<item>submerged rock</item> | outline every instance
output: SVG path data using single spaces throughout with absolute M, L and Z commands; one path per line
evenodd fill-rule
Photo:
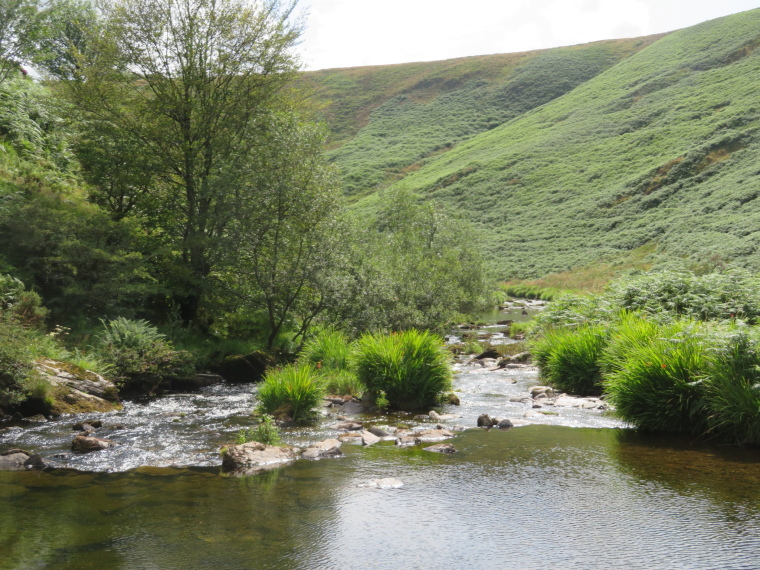
M 366 483 L 364 483 L 357 486 L 361 487 L 365 487 L 381 489 L 394 489 L 402 487 L 404 483 L 397 479 L 393 478 L 384 478 L 382 479 L 377 479 L 371 480 Z
M 438 444 L 423 448 L 426 451 L 438 453 L 448 454 L 452 454 L 456 452 L 455 448 L 452 444 L 448 443 L 441 443 L 443 444 Z
M 338 430 L 351 431 L 355 431 L 363 429 L 363 424 L 360 422 L 342 422 L 332 426 L 332 428 Z
M 77 435 L 72 442 L 72 451 L 79 453 L 87 453 L 111 448 L 117 446 L 118 443 L 108 439 L 81 435 Z

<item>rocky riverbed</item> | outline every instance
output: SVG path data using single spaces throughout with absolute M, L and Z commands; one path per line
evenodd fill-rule
M 96 471 L 122 471 L 142 466 L 218 466 L 222 464 L 222 449 L 235 443 L 238 431 L 256 423 L 251 414 L 256 404 L 256 386 L 220 384 L 203 388 L 196 392 L 175 394 L 140 401 L 124 402 L 122 409 L 96 414 L 70 414 L 51 420 L 39 417 L 0 423 L 0 454 L 16 449 L 41 458 L 45 465 Z M 286 427 L 281 431 L 284 442 L 302 452 L 325 440 L 335 440 L 343 444 L 369 445 L 383 441 L 393 441 L 401 445 L 427 445 L 447 439 L 464 430 L 484 425 L 483 416 L 487 416 L 495 429 L 503 419 L 502 427 L 542 424 L 582 427 L 619 427 L 623 425 L 609 414 L 603 401 L 591 398 L 577 398 L 555 393 L 549 388 L 539 386 L 537 368 L 517 362 L 499 365 L 499 360 L 461 355 L 453 365 L 456 373 L 454 383 L 459 405 L 450 404 L 424 413 L 397 412 L 380 414 L 365 410 L 359 401 L 334 398 L 325 400 L 319 421 L 309 426 Z M 33 461 L 38 469 L 42 463 Z

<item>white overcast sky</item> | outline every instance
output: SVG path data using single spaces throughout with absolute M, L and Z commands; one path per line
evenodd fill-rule
M 306 29 L 300 49 L 305 66 L 308 70 L 448 59 L 465 56 L 514 52 L 584 43 L 598 40 L 640 36 L 683 28 L 714 18 L 755 8 L 760 5 L 757 0 L 361 0 L 300 0 L 299 9 L 307 12 Z

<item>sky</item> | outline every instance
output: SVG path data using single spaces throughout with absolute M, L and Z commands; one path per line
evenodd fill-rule
M 683 28 L 708 20 L 758 7 L 758 0 L 388 0 L 300 0 L 299 9 L 306 25 L 300 48 L 305 70 L 438 60 L 496 53 L 507 53 L 585 43 L 599 40 L 641 36 Z

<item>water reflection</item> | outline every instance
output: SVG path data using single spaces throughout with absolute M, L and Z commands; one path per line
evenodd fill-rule
M 760 549 L 760 526 L 757 452 L 741 453 L 714 447 L 697 448 L 648 439 L 619 430 L 534 425 L 505 431 L 469 430 L 453 441 L 458 453 L 446 455 L 382 444 L 364 449 L 347 445 L 345 458 L 295 464 L 247 478 L 227 478 L 212 468 L 148 468 L 119 473 L 81 473 L 63 470 L 46 473 L 0 473 L 0 567 L 6 568 L 214 568 L 381 568 L 476 567 L 484 564 L 532 568 L 746 567 Z M 392 476 L 405 482 L 401 489 L 376 489 L 358 486 L 368 480 Z

